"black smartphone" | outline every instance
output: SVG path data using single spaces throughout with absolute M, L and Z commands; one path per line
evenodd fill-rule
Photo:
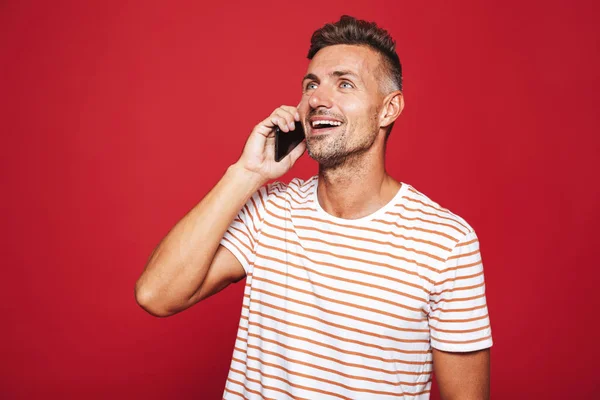
M 295 130 L 287 132 L 281 131 L 279 127 L 275 127 L 275 161 L 279 162 L 293 150 L 297 146 L 305 139 L 305 135 L 302 123 L 298 121 L 295 121 Z

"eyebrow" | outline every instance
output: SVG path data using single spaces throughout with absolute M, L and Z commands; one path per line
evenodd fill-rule
M 350 76 L 360 80 L 360 78 L 354 73 L 348 70 L 337 70 L 330 73 L 329 76 L 339 77 L 346 76 Z M 317 81 L 319 80 L 317 76 L 316 75 L 312 73 L 307 73 L 309 74 L 305 75 L 302 81 L 303 82 L 308 79 Z

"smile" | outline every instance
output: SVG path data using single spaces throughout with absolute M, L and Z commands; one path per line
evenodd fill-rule
M 316 121 L 312 121 L 311 126 L 312 128 L 317 129 L 334 127 L 339 126 L 342 124 L 341 122 L 332 120 L 314 120 Z
M 308 133 L 308 136 L 323 136 L 333 132 L 338 127 L 343 123 L 337 122 L 334 124 L 322 124 L 312 125 L 311 128 Z

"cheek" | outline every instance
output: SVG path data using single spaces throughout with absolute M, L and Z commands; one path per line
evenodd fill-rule
M 364 102 L 357 98 L 342 98 L 337 103 L 342 111 L 347 117 L 351 117 L 355 118 L 358 117 L 365 112 L 365 106 Z
M 368 125 L 372 124 L 374 119 L 377 120 L 377 111 L 373 104 L 359 101 L 348 103 L 344 106 L 343 111 L 347 118 L 351 121 L 351 125 Z

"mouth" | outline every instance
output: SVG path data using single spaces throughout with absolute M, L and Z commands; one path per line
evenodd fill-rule
M 342 122 L 334 119 L 327 119 L 322 117 L 320 118 L 314 118 L 309 121 L 310 131 L 311 135 L 318 135 L 322 134 L 329 133 L 339 127 L 343 124 Z

